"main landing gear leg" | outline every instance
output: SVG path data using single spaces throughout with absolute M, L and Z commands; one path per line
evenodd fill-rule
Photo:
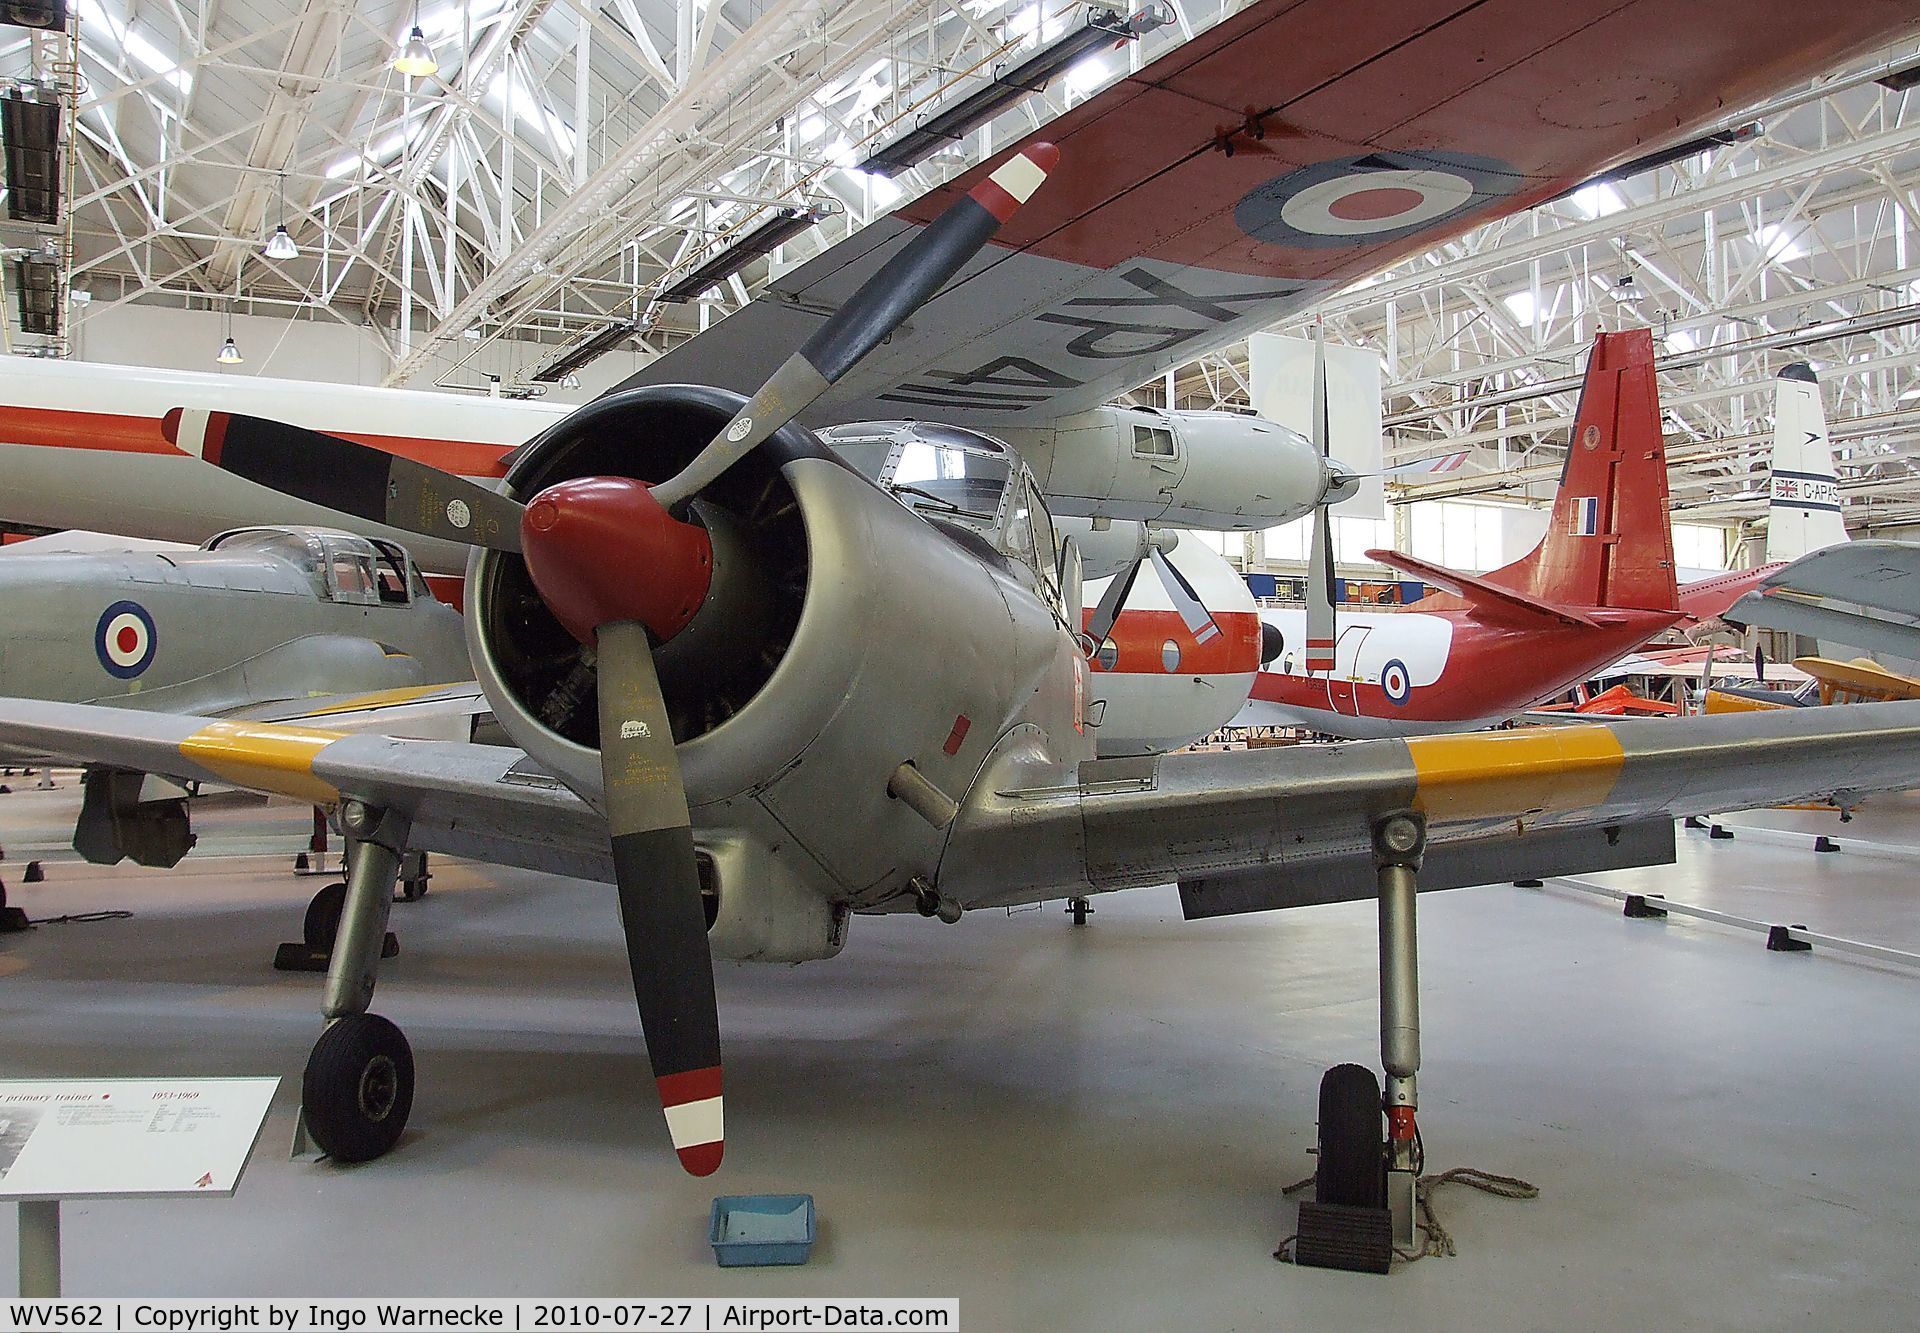
M 1405 810 L 1382 817 L 1371 830 L 1379 901 L 1379 953 L 1382 1062 L 1387 1075 L 1384 1094 L 1371 1069 L 1349 1063 L 1328 1070 L 1321 1083 L 1314 1200 L 1301 1205 L 1293 1255 L 1300 1264 L 1385 1274 L 1395 1251 L 1413 1252 L 1416 1187 L 1422 1156 L 1415 1125 L 1416 1079 L 1420 1061 L 1416 938 L 1416 888 L 1425 840 L 1424 818 Z M 1382 1108 L 1387 1130 L 1382 1140 Z
M 1386 1161 L 1387 1199 L 1396 1247 L 1410 1250 L 1414 1243 L 1415 1189 L 1420 1167 L 1415 1115 L 1417 1103 L 1416 1079 L 1420 1063 L 1419 1008 L 1416 914 L 1417 876 L 1425 845 L 1425 821 L 1418 813 L 1402 812 L 1384 818 L 1374 827 L 1374 850 L 1379 892 L 1379 954 L 1382 1063 L 1387 1076 L 1383 1099 L 1387 1121 Z
M 414 1093 L 414 1064 L 407 1040 L 392 1022 L 367 1012 L 374 991 L 394 889 L 409 833 L 409 820 L 401 814 L 350 801 L 342 809 L 342 825 L 353 847 L 343 906 L 325 983 L 323 1010 L 326 1025 L 309 1058 L 303 1078 L 302 1115 L 304 1128 L 316 1146 L 338 1162 L 359 1162 L 378 1157 L 394 1146 L 405 1126 Z

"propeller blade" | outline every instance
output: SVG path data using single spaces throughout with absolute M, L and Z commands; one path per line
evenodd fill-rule
M 683 471 L 654 489 L 662 504 L 674 512 L 754 448 L 799 415 L 938 292 L 1036 191 L 1059 160 L 1059 149 L 1045 142 L 1027 146 L 927 226 L 843 304 L 773 375 L 731 421 Z
M 688 1173 L 704 1177 L 719 1167 L 724 1147 L 719 1030 L 711 958 L 689 814 L 674 744 L 645 626 L 631 619 L 599 626 L 597 670 L 604 794 L 620 909 L 636 999 L 652 1068 L 675 1150 Z
M 422 535 L 518 554 L 522 506 L 510 498 L 465 479 L 385 451 L 279 421 L 227 412 L 174 408 L 163 417 L 162 433 L 176 448 L 253 482 L 349 516 Z
M 1085 631 L 1097 647 L 1111 632 L 1118 615 L 1132 588 L 1144 561 L 1143 557 L 1131 563 L 1123 573 L 1114 577 L 1103 594 Z
M 1336 632 L 1333 599 L 1334 565 L 1330 533 L 1330 515 L 1325 504 L 1316 506 L 1308 571 L 1305 668 L 1308 674 L 1334 671 Z M 1324 328 L 1316 322 L 1311 428 L 1312 440 L 1325 461 L 1330 451 Z
M 1183 623 L 1198 643 L 1203 644 L 1221 636 L 1222 630 L 1191 584 L 1158 547 L 1152 547 L 1149 557 Z

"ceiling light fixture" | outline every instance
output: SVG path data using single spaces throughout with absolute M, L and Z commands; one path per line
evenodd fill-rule
M 244 360 L 238 348 L 233 335 L 233 314 L 231 300 L 224 309 L 224 322 L 225 339 L 215 359 L 217 363 L 223 366 L 231 366 L 243 364 Z
M 265 257 L 279 262 L 298 258 L 299 249 L 291 236 L 285 221 L 286 211 L 285 172 L 280 174 L 280 221 L 274 233 L 265 246 L 263 252 Z
M 423 78 L 431 76 L 438 71 L 438 63 L 419 23 L 418 7 L 416 3 L 414 14 L 414 21 L 407 39 L 399 48 L 391 64 L 395 71 L 408 77 Z

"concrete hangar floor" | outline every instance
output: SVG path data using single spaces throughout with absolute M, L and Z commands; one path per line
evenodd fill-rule
M 233 1200 L 67 1204 L 63 1235 L 69 1295 L 957 1295 L 966 1329 L 1421 1327 L 1920 1327 L 1920 1156 L 1912 1151 L 1920 1085 L 1920 975 L 1895 963 L 1834 952 L 1768 953 L 1758 935 L 1692 919 L 1625 920 L 1617 903 L 1551 884 L 1423 894 L 1424 1126 L 1430 1170 L 1465 1164 L 1533 1180 L 1542 1194 L 1527 1203 L 1448 1189 L 1440 1200 L 1460 1255 L 1398 1267 L 1387 1279 L 1285 1266 L 1268 1257 L 1295 1217 L 1281 1187 L 1309 1173 L 1317 1080 L 1329 1063 L 1378 1060 L 1374 909 L 1358 904 L 1184 924 L 1171 889 L 1105 897 L 1083 930 L 1061 912 L 975 913 L 953 927 L 910 917 L 858 920 L 842 958 L 789 970 L 721 964 L 719 990 L 728 1053 L 729 1149 L 722 1175 L 699 1182 L 676 1167 L 654 1104 L 608 889 L 442 859 L 427 898 L 394 909 L 403 953 L 385 967 L 376 1006 L 406 1028 L 421 1069 L 411 1129 L 394 1155 L 351 1170 L 287 1158 L 302 1064 L 316 1029 L 319 978 L 269 969 L 317 882 L 287 873 L 307 820 L 294 806 L 238 808 L 202 817 L 203 845 L 175 872 L 91 868 L 58 856 L 79 797 L 69 774 L 55 791 L 0 796 L 11 900 L 36 917 L 125 907 L 134 917 L 0 937 L 0 1069 L 10 1076 L 281 1074 L 284 1083 L 254 1162 Z M 1911 858 L 1813 851 L 1737 832 L 1747 826 L 1799 827 L 1920 849 L 1920 799 L 1888 798 L 1851 823 L 1782 812 L 1736 816 L 1732 841 L 1687 834 L 1678 868 L 1606 877 L 1618 887 L 1920 950 Z M 813 1263 L 802 1269 L 716 1270 L 702 1240 L 713 1193 L 813 1191 L 823 1220 Z M 46 857 L 46 883 L 19 883 L 29 856 Z M 15 1246 L 13 1209 L 0 1210 L 0 1255 Z

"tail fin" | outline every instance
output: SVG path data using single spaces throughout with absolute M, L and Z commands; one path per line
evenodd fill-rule
M 1668 503 L 1667 467 L 1659 411 L 1651 330 L 1641 329 L 1596 336 L 1547 532 L 1534 550 L 1516 562 L 1485 574 L 1484 580 L 1557 606 L 1669 611 L 1678 607 Z
M 1776 415 L 1771 461 L 1766 559 L 1769 563 L 1793 560 L 1812 551 L 1848 541 L 1819 385 L 1810 365 L 1798 361 L 1782 370 L 1776 380 Z

